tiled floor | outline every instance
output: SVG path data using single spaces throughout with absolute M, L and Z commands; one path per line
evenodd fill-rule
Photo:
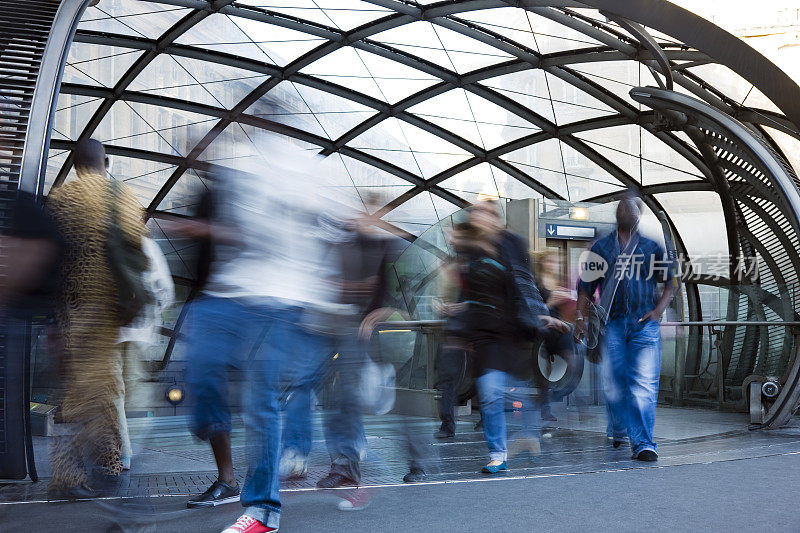
M 746 430 L 746 415 L 697 409 L 659 408 L 656 429 L 660 458 L 656 464 L 646 464 L 631 460 L 629 448 L 612 449 L 605 436 L 605 410 L 601 407 L 588 407 L 580 411 L 560 404 L 553 407 L 558 420 L 542 430 L 542 453 L 533 460 L 527 453 L 510 459 L 506 478 L 531 478 L 554 475 L 682 465 L 786 454 L 800 451 L 800 431 L 791 428 L 772 432 L 751 432 Z M 473 429 L 474 419 L 459 421 L 456 440 L 436 441 L 430 437 L 437 426 L 434 420 L 387 415 L 382 417 L 365 417 L 369 449 L 363 464 L 363 486 L 401 485 L 403 476 L 408 470 L 406 437 L 408 433 L 424 440 L 432 467 L 428 482 L 441 483 L 479 479 L 483 477 L 478 471 L 488 458 L 482 433 Z M 130 429 L 135 453 L 132 470 L 126 474 L 116 496 L 182 496 L 202 492 L 216 477 L 210 447 L 190 436 L 184 417 L 130 419 Z M 0 483 L 0 502 L 47 500 L 46 485 L 50 472 L 47 460 L 47 439 L 39 437 L 36 441 L 37 463 L 41 478 L 39 483 L 22 482 Z M 291 492 L 314 490 L 316 481 L 327 473 L 328 461 L 322 436 L 320 415 L 314 418 L 314 442 L 307 479 L 284 484 L 284 491 Z M 240 420 L 233 433 L 234 462 L 240 480 L 245 474 L 245 432 Z M 513 426 L 514 413 L 508 415 Z

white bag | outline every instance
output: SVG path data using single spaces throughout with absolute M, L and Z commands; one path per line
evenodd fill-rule
M 393 408 L 395 401 L 395 394 L 396 374 L 393 364 L 375 363 L 370 357 L 366 357 L 361 376 L 359 390 L 364 410 L 370 414 L 382 415 L 387 413 Z

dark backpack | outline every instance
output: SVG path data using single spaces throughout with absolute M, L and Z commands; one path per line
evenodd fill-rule
M 117 305 L 118 315 L 123 325 L 128 325 L 141 315 L 144 308 L 154 302 L 154 296 L 144 283 L 144 275 L 148 267 L 148 258 L 142 249 L 141 244 L 129 241 L 126 237 L 119 221 L 117 204 L 120 197 L 120 184 L 115 181 L 111 182 L 110 222 L 108 228 L 106 242 L 106 256 L 115 281 L 117 292 Z

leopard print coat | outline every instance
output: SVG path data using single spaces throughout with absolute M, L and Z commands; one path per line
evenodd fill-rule
M 61 420 L 74 428 L 72 434 L 57 441 L 51 452 L 53 475 L 51 488 L 68 488 L 85 484 L 87 478 L 82 457 L 88 454 L 94 464 L 107 474 L 118 475 L 122 472 L 119 420 L 114 400 L 124 392 L 121 370 L 122 364 L 116 343 L 121 325 L 116 309 L 117 296 L 113 274 L 107 262 L 105 247 L 111 212 L 112 190 L 109 179 L 99 174 L 88 174 L 50 191 L 47 204 L 67 243 L 66 257 L 63 261 L 61 299 L 57 319 L 63 338 L 64 395 L 61 406 Z M 142 208 L 128 187 L 122 186 L 116 199 L 118 224 L 130 240 L 138 243 L 146 232 Z

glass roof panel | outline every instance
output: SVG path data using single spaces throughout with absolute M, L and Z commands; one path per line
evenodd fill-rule
M 451 69 L 462 74 L 488 66 L 514 59 L 515 57 L 499 49 L 444 27 L 432 25 L 433 30 L 442 47 L 447 53 Z
M 556 124 L 563 125 L 589 119 L 616 114 L 614 110 L 602 102 L 575 86 L 570 84 L 555 76 L 545 72 L 546 85 L 555 114 Z
M 442 182 L 440 186 L 452 192 L 458 196 L 471 202 L 487 199 L 505 198 L 510 199 L 539 198 L 541 195 L 518 180 L 488 163 L 481 163 L 456 175 Z
M 571 50 L 599 46 L 603 44 L 582 33 L 567 27 L 547 18 L 525 11 L 520 10 L 520 16 L 528 19 L 530 27 L 534 29 L 534 38 L 539 52 L 543 54 L 548 54 Z
M 359 55 L 353 47 L 344 47 L 324 56 L 300 71 L 306 74 L 312 75 L 343 86 L 382 101 L 388 101 L 371 72 Z
M 535 180 L 564 198 L 568 198 L 568 192 L 561 147 L 561 142 L 556 139 L 550 139 L 516 150 L 500 158 L 513 164 L 520 170 Z
M 468 12 L 458 15 L 458 17 L 479 24 L 484 27 L 532 50 L 539 50 L 529 19 L 522 10 L 512 7 L 502 7 Z
M 644 172 L 643 179 L 644 185 L 674 181 L 680 181 L 694 179 L 704 179 L 700 171 L 685 158 L 647 130 L 641 128 L 642 142 L 642 152 Z
M 120 101 L 115 103 L 96 130 L 93 136 L 102 142 L 117 146 L 141 149 L 163 153 L 186 156 L 190 152 L 194 142 L 198 141 L 218 120 L 204 115 L 173 109 L 131 102 Z
M 430 226 L 459 209 L 458 207 L 427 191 L 413 197 L 385 215 L 383 219 L 417 236 Z
M 450 71 L 455 70 L 452 61 L 433 25 L 426 21 L 418 21 L 375 34 L 371 39 L 391 46 L 410 54 L 424 59 Z
M 171 274 L 175 277 L 190 279 L 196 279 L 196 256 L 198 245 L 189 239 L 183 238 L 169 231 L 167 226 L 162 224 L 160 220 L 156 218 L 150 218 L 147 222 L 146 226 L 150 232 L 151 237 L 161 248 L 167 261 Z
M 63 83 L 75 83 L 95 86 L 112 87 L 143 53 L 142 51 L 112 46 L 91 44 L 79 42 L 74 42 L 70 48 L 68 57 L 63 76 Z
M 361 50 L 354 50 L 378 86 L 384 99 L 390 103 L 395 103 L 409 96 L 440 82 L 440 79 L 421 71 L 372 53 Z
M 624 190 L 623 186 L 619 184 L 614 184 L 603 181 L 601 181 L 568 175 L 567 178 L 569 190 L 569 200 L 573 202 L 578 202 L 604 195 L 617 192 Z
M 796 174 L 800 177 L 800 140 L 783 132 L 776 129 L 764 126 L 764 128 L 780 148 L 792 166 Z
M 252 168 L 252 160 L 258 156 L 258 151 L 253 141 L 253 135 L 257 133 L 253 128 L 235 123 L 231 123 L 209 146 L 197 159 L 201 161 L 211 162 L 238 170 Z
M 408 111 L 450 131 L 456 132 L 460 136 L 477 145 L 486 148 L 465 90 L 458 88 L 449 91 L 424 101 L 409 108 Z
M 482 84 L 498 91 L 505 96 L 524 106 L 551 122 L 555 123 L 554 107 L 550 100 L 547 79 L 543 70 L 533 69 L 500 76 L 486 80 Z
M 455 146 L 418 128 L 402 122 L 395 118 L 389 118 L 352 140 L 347 146 L 358 149 L 389 162 L 419 176 L 427 178 L 468 158 L 469 154 Z
M 659 139 L 644 129 L 633 124 L 577 133 L 575 136 L 584 140 L 593 148 L 645 185 L 675 181 L 681 181 L 701 178 L 702 174 L 694 166 Z M 642 159 L 640 164 L 639 158 L 640 154 Z
M 473 93 L 467 92 L 466 96 L 472 113 L 481 137 L 483 146 L 487 149 L 491 149 L 526 136 L 539 132 L 540 128 L 494 103 Z
M 178 6 L 133 0 L 100 0 L 98 5 L 88 7 L 77 29 L 93 30 L 126 35 L 139 36 L 154 39 L 161 35 L 191 10 Z
M 195 213 L 199 201 L 202 193 L 207 190 L 207 186 L 194 170 L 188 169 L 173 186 L 158 206 L 158 210 L 181 215 L 191 215 Z
M 62 94 L 59 95 L 52 133 L 52 138 L 59 139 L 77 140 L 86 125 L 103 101 L 103 99 L 79 95 Z
M 262 118 L 315 134 L 328 139 L 332 138 L 325 130 L 307 104 L 299 95 L 297 90 L 292 82 L 281 82 L 282 87 L 273 88 L 269 99 L 259 99 L 246 110 L 246 114 Z M 282 106 L 276 107 L 272 102 L 276 99 L 281 102 Z M 275 94 L 276 89 L 281 94 Z M 289 94 L 294 98 L 288 98 Z
M 440 187 L 444 188 L 463 198 L 469 196 L 475 198 L 479 197 L 486 198 L 499 198 L 500 195 L 492 167 L 487 163 L 481 163 L 441 182 Z
M 463 137 L 473 143 L 486 149 L 491 149 L 517 139 L 541 131 L 537 127 L 497 105 L 481 97 L 459 88 L 442 94 L 411 107 L 409 111 Z
M 269 10 L 316 22 L 324 25 L 346 30 L 352 29 L 392 13 L 392 11 L 369 2 L 353 0 L 242 0 L 237 4 L 259 7 Z
M 640 64 L 634 61 L 606 61 L 594 63 L 582 63 L 570 68 L 584 75 L 605 88 L 633 107 L 640 109 L 640 104 L 631 99 L 629 93 L 632 88 L 640 86 L 653 84 L 652 77 L 645 67 L 640 68 Z
M 561 143 L 561 150 L 566 173 L 570 176 L 585 178 L 614 185 L 620 185 L 617 179 L 599 166 L 589 158 L 571 146 L 565 143 Z
M 229 109 L 235 106 L 248 94 L 265 80 L 267 76 L 237 68 L 189 58 L 161 54 L 155 58 L 131 84 L 130 90 L 156 94 Z
M 120 181 L 124 181 L 132 190 L 136 197 L 143 207 L 147 207 L 161 188 L 172 174 L 176 167 L 168 164 L 145 160 L 118 156 L 111 156 L 108 172 L 111 177 Z
M 187 31 L 176 40 L 177 44 L 189 45 L 244 57 L 262 62 L 275 63 L 268 53 L 263 49 L 247 34 L 239 27 L 239 22 L 246 19 L 235 19 L 225 14 L 211 14 Z
M 728 241 L 725 222 L 719 195 L 710 191 L 693 191 L 691 192 L 673 192 L 654 195 L 674 223 L 686 247 L 690 257 L 705 256 L 730 253 L 727 247 Z M 702 227 L 702 232 L 696 229 Z
M 723 65 L 717 64 L 708 64 L 688 68 L 686 70 L 699 76 L 725 95 L 739 103 L 743 102 L 750 92 L 752 85 L 739 75 L 729 68 Z
M 51 186 L 68 156 L 69 151 L 65 150 L 59 150 L 49 149 L 48 154 L 44 190 L 45 195 L 49 193 Z
M 358 187 L 367 189 L 372 187 L 381 188 L 385 188 L 396 187 L 400 193 L 405 192 L 406 187 L 410 187 L 408 182 L 394 175 L 350 157 L 337 154 L 329 157 L 338 157 L 342 162 L 353 184 Z M 393 197 L 400 196 L 398 194 Z
M 328 41 L 307 33 L 275 25 L 268 24 L 250 19 L 232 16 L 231 21 L 270 58 L 271 62 L 279 66 L 285 66 L 307 52 Z
M 750 92 L 743 102 L 744 105 L 751 108 L 761 109 L 778 113 L 783 114 L 781 110 L 757 88 L 753 86 Z
M 322 136 L 332 139 L 337 138 L 376 113 L 373 109 L 348 99 L 297 83 L 285 81 L 275 86 L 269 93 L 269 98 L 278 100 L 284 107 L 298 114 L 306 122 L 315 124 L 314 128 L 320 128 Z M 265 105 L 263 101 L 257 101 L 248 109 L 246 113 L 271 118 L 267 115 L 275 113 L 274 109 Z

